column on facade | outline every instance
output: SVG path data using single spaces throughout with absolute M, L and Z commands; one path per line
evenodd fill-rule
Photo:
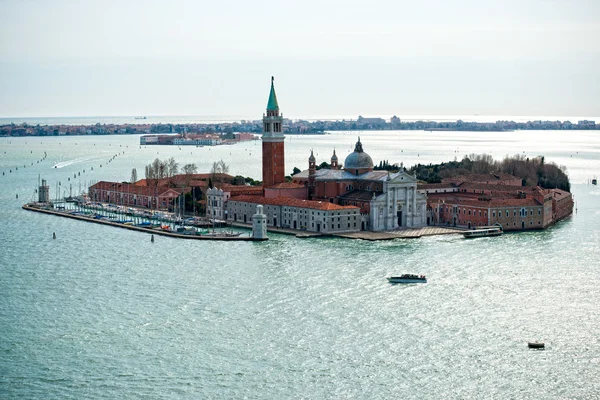
M 370 229 L 373 230 L 377 230 L 378 228 L 377 224 L 378 218 L 378 208 L 375 202 L 371 201 L 371 212 L 370 214 L 371 218 L 370 225 L 371 225 Z
M 393 191 L 393 206 L 392 223 L 392 227 L 395 229 L 399 227 L 398 224 L 397 220 L 398 204 L 398 188 L 394 186 Z
M 414 187 L 413 186 L 412 194 L 413 198 L 412 199 L 413 203 L 412 212 L 413 222 L 412 227 L 416 226 L 415 221 L 417 215 L 416 200 L 416 183 Z
M 409 190 L 408 186 L 405 186 L 404 189 L 405 206 L 405 210 L 403 213 L 403 220 L 404 226 L 409 226 L 410 221 L 409 212 L 409 202 L 410 198 L 409 194 Z
M 390 225 L 390 199 L 391 193 L 387 192 L 386 193 L 386 208 L 384 212 L 384 223 L 385 229 L 389 229 L 392 228 L 388 225 Z

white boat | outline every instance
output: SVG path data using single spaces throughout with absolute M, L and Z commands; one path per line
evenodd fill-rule
M 484 228 L 479 228 L 467 231 L 462 234 L 466 238 L 473 238 L 493 236 L 498 236 L 503 234 L 502 227 L 488 227 Z
M 426 277 L 424 275 L 408 274 L 403 274 L 399 276 L 392 276 L 387 278 L 387 280 L 391 283 L 426 283 L 427 281 Z

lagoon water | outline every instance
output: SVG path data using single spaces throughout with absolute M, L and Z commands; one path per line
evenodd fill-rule
M 286 140 L 286 170 L 306 167 L 311 148 L 319 162 L 328 161 L 334 147 L 342 162 L 360 134 L 365 151 L 377 162 L 438 163 L 473 153 L 489 153 L 496 159 L 512 154 L 539 155 L 568 169 L 578 210 L 572 217 L 547 230 L 465 241 L 458 235 L 378 242 L 331 239 L 302 239 L 272 233 L 265 243 L 185 241 L 160 237 L 152 244 L 147 234 L 23 211 L 19 206 L 33 199 L 39 176 L 48 180 L 53 197 L 57 188 L 65 195 L 98 180 L 128 180 L 134 166 L 143 178 L 143 166 L 156 158 L 174 157 L 182 164 L 195 161 L 201 171 L 208 171 L 214 161 L 226 160 L 232 173 L 260 179 L 260 142 L 214 147 L 139 147 L 139 136 L 0 138 L 0 239 L 0 398 L 16 399 L 217 398 L 279 399 L 284 398 L 393 398 L 594 399 L 600 397 L 600 188 L 588 182 L 600 173 L 600 131 L 553 132 L 549 131 L 497 132 L 341 132 L 319 136 L 289 136 Z M 427 285 L 389 285 L 384 277 L 403 272 L 426 273 Z M 532 340 L 546 341 L 546 351 L 530 351 L 525 343 Z

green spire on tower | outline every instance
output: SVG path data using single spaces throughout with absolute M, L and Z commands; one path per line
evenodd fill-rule
M 267 106 L 267 111 L 278 111 L 279 109 L 274 87 L 274 78 L 272 75 L 271 82 L 271 88 Z

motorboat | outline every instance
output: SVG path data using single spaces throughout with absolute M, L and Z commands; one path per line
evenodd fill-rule
M 424 275 L 408 274 L 403 274 L 399 276 L 392 276 L 387 278 L 387 280 L 391 283 L 426 283 L 427 281 L 426 277 Z
M 463 236 L 466 238 L 476 238 L 481 237 L 498 236 L 503 234 L 502 228 L 498 226 L 492 227 L 479 228 L 463 232 Z
M 534 342 L 528 342 L 528 348 L 537 349 L 543 349 L 545 348 L 545 344 L 544 342 L 540 342 L 536 341 Z

